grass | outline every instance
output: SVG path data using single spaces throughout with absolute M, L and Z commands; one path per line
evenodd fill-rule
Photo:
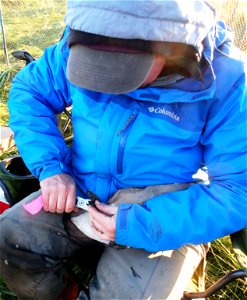
M 11 56 L 11 52 L 17 50 L 25 50 L 31 53 L 35 57 L 39 57 L 42 53 L 44 48 L 52 44 L 58 40 L 61 35 L 64 28 L 64 22 L 65 0 L 45 0 L 41 1 L 35 0 L 2 0 L 3 17 L 10 65 L 8 67 L 2 52 L 0 50 L 0 125 L 7 125 L 9 117 L 7 107 L 7 98 L 12 79 L 16 72 L 24 66 L 24 63 L 15 59 Z M 214 241 L 207 258 L 206 279 L 206 288 L 233 269 L 238 268 L 238 266 L 231 250 L 231 245 L 228 236 L 224 238 Z M 236 42 L 246 47 L 246 34 L 244 34 L 243 28 L 246 28 L 246 21 L 247 17 L 244 14 L 244 9 L 239 8 L 236 13 L 236 0 L 219 2 L 221 1 L 212 0 L 220 8 L 222 16 L 226 16 L 233 26 L 237 33 Z M 247 298 L 246 281 L 242 280 L 236 280 L 224 289 L 209 299 L 212 300 L 221 299 L 226 300 L 243 300 Z M 8 290 L 3 280 L 0 279 L 0 300 L 16 300 L 13 293 Z M 17 152 L 14 148 L 0 155 L 0 160 L 7 156 L 10 156 Z M 86 283 L 88 278 L 83 277 Z M 225 12 L 231 11 L 231 14 Z M 246 52 L 246 48 L 242 49 Z M 80 275 L 83 274 L 79 271 Z
M 24 65 L 11 56 L 11 52 L 18 50 L 25 50 L 31 53 L 35 57 L 39 57 L 45 48 L 56 42 L 60 37 L 65 27 L 64 21 L 65 5 L 65 0 L 46 0 L 42 1 L 34 0 L 27 0 L 23 1 L 13 0 L 2 1 L 2 7 L 6 44 L 7 44 L 8 56 L 10 64 L 16 63 L 21 67 Z M 0 72 L 6 68 L 6 60 L 1 51 L 0 53 Z
M 8 110 L 6 109 L 7 105 L 7 101 L 8 93 L 10 88 L 11 82 L 16 73 L 20 68 L 20 66 L 16 64 L 14 64 L 5 68 L 4 70 L 0 71 L 0 125 L 7 125 L 9 117 Z
M 59 40 L 65 26 L 64 22 L 65 0 L 46 0 L 42 1 L 34 0 L 27 0 L 23 1 L 19 0 L 2 0 L 2 7 L 3 19 L 9 64 L 8 66 L 3 51 L 0 51 L 0 125 L 7 125 L 8 121 L 8 111 L 5 109 L 9 90 L 12 80 L 17 71 L 24 67 L 25 63 L 22 61 L 18 60 L 11 55 L 12 52 L 18 50 L 23 50 L 27 51 L 37 58 L 41 55 L 44 49 Z
M 231 242 L 229 236 L 216 240 L 212 243 L 211 248 L 207 256 L 206 279 L 206 287 L 210 286 L 220 278 L 232 271 L 240 268 L 240 267 L 235 257 L 231 247 Z M 245 300 L 247 295 L 247 281 L 243 279 L 237 279 L 232 282 L 225 288 L 221 290 L 215 295 L 210 297 L 210 300 L 222 299 L 225 300 Z

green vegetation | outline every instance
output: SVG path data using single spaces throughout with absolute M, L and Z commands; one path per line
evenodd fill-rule
M 227 274 L 231 271 L 236 270 L 240 268 L 232 251 L 231 244 L 229 236 L 216 240 L 211 244 L 211 248 L 207 256 L 206 277 L 206 287 L 208 287 Z M 225 300 L 245 300 L 247 295 L 247 280 L 241 279 L 237 279 L 232 282 L 213 296 L 208 299 L 213 300 L 222 299 Z
M 9 90 L 11 83 L 12 80 L 16 73 L 19 68 L 19 66 L 15 64 L 12 65 L 7 67 L 2 71 L 0 71 L 0 125 L 6 125 L 8 122 L 8 116 L 9 118 L 7 107 L 7 99 Z
M 2 0 L 2 5 L 4 25 L 10 64 L 7 66 L 3 53 L 0 52 L 0 125 L 7 125 L 8 121 L 7 98 L 9 89 L 13 78 L 17 71 L 24 67 L 24 62 L 18 61 L 11 56 L 11 52 L 17 50 L 25 50 L 31 53 L 35 57 L 39 57 L 43 51 L 43 49 L 57 41 L 60 37 L 64 28 L 64 22 L 65 0 L 45 0 L 41 1 L 35 0 Z M 238 267 L 231 251 L 230 241 L 228 237 L 214 241 L 208 256 L 206 274 L 206 288 L 214 282 L 224 275 Z M 221 15 L 227 17 L 229 21 L 234 20 L 232 28 L 236 30 L 237 36 L 236 42 L 239 42 L 239 46 L 246 45 L 246 35 L 245 33 L 247 16 L 244 13 L 244 8 L 240 9 L 236 12 L 235 6 L 236 0 L 228 1 L 218 1 L 214 0 L 211 2 L 217 2 L 219 7 L 222 11 Z M 212 300 L 221 299 L 226 300 L 242 300 L 246 299 L 246 282 L 243 280 L 236 280 L 214 296 L 209 299 Z M 0 278 L 0 299 L 5 300 L 15 300 L 14 294 L 9 291 L 4 282 Z M 13 155 L 17 149 L 12 149 L 0 155 L 0 160 L 7 156 Z M 246 52 L 246 47 L 242 49 Z
M 33 56 L 38 57 L 42 54 L 43 49 L 51 45 L 59 39 L 65 26 L 64 22 L 65 4 L 65 0 L 46 0 L 42 1 L 34 0 L 26 0 L 22 1 L 14 0 L 6 0 L 2 2 L 3 21 L 5 30 L 5 35 L 7 46 L 10 63 L 16 62 L 16 60 L 10 55 L 12 51 L 21 50 L 25 50 L 31 53 Z M 0 70 L 2 70 L 5 60 L 0 53 Z
M 46 0 L 42 1 L 34 0 L 2 0 L 2 13 L 4 28 L 9 64 L 7 64 L 6 58 L 4 55 L 4 51 L 0 51 L 0 125 L 7 125 L 8 121 L 8 111 L 5 109 L 7 101 L 8 93 L 13 77 L 19 70 L 25 66 L 24 61 L 18 60 L 11 55 L 12 52 L 18 50 L 23 50 L 27 51 L 37 58 L 41 55 L 44 49 L 59 40 L 65 27 L 64 21 L 65 5 L 65 0 Z M 2 40 L 2 31 L 0 31 L 1 38 Z

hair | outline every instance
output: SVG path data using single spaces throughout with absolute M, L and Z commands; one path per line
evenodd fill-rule
M 68 40 L 69 47 L 71 47 L 75 44 L 81 44 L 87 46 L 95 47 L 101 45 L 127 48 L 135 51 L 144 52 L 155 54 L 160 54 L 164 56 L 166 60 L 166 64 L 160 76 L 164 76 L 172 74 L 178 74 L 182 75 L 186 77 L 193 77 L 197 79 L 201 79 L 201 69 L 203 64 L 203 60 L 201 55 L 196 47 L 183 43 L 172 42 L 150 41 L 143 40 L 137 39 L 130 39 L 114 38 L 75 30 L 71 29 Z

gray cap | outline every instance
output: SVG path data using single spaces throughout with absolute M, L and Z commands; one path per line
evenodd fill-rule
M 215 12 L 204 0 L 133 0 L 129 1 L 117 0 L 106 1 L 80 0 L 67 0 L 66 25 L 72 29 L 102 36 L 131 40 L 136 39 L 148 41 L 174 42 L 193 45 L 201 54 L 202 42 L 215 23 Z M 113 51 L 108 51 L 97 49 L 80 44 L 74 44 L 70 49 L 70 53 L 67 68 L 67 76 L 70 81 L 76 85 L 94 91 L 117 94 L 130 92 L 142 86 L 150 72 L 155 61 L 155 55 L 148 53 L 124 53 Z
M 155 55 L 146 53 L 126 53 L 107 51 L 89 48 L 79 44 L 77 44 L 71 47 L 67 68 L 67 76 L 70 82 L 80 87 L 88 89 L 93 91 L 114 94 L 128 93 L 140 87 L 145 81 L 155 61 Z

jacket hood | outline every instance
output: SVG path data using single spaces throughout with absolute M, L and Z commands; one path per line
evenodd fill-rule
M 234 36 L 232 31 L 222 20 L 218 20 L 214 26 L 212 27 L 203 41 L 203 54 L 206 59 L 207 65 L 206 71 L 203 75 L 203 80 L 199 81 L 193 78 L 185 78 L 182 80 L 176 81 L 172 77 L 169 84 L 169 78 L 161 78 L 159 83 L 155 84 L 152 84 L 144 89 L 141 88 L 128 94 L 133 98 L 143 100 L 151 97 L 153 102 L 164 102 L 168 103 L 173 102 L 178 102 L 182 101 L 189 102 L 197 101 L 203 99 L 207 94 L 207 98 L 212 98 L 215 91 L 215 73 L 212 65 L 216 48 L 219 49 L 222 54 L 230 57 L 234 57 L 239 59 L 243 59 L 242 54 L 239 49 L 233 46 L 233 40 Z M 67 39 L 70 29 L 71 28 L 67 27 L 62 42 L 62 54 L 66 60 L 69 54 L 69 49 L 67 45 Z M 166 87 L 166 89 L 158 89 L 155 87 Z
M 157 41 L 179 42 L 192 45 L 200 49 L 202 41 L 215 23 L 215 11 L 208 3 L 202 0 L 158 0 L 139 0 L 129 1 L 117 0 L 111 1 L 67 0 L 67 9 L 65 21 L 67 26 L 76 30 L 112 37 L 130 39 L 137 39 Z

